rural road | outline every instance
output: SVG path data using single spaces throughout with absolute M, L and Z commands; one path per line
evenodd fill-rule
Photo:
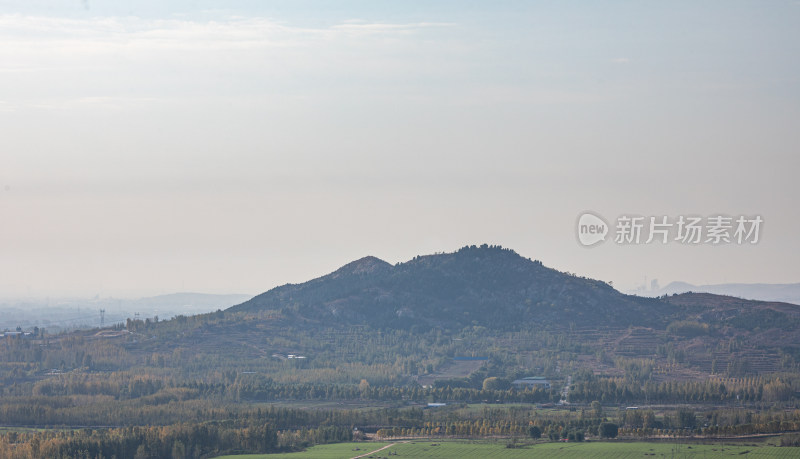
M 567 400 L 570 386 L 571 386 L 572 382 L 572 376 L 568 376 L 567 379 L 566 383 L 562 390 L 561 395 L 561 399 L 560 404 L 568 404 Z
M 396 445 L 397 444 L 399 443 L 395 442 L 378 449 L 375 450 L 352 458 L 350 459 L 358 459 L 366 457 L 374 454 L 378 452 L 386 449 Z

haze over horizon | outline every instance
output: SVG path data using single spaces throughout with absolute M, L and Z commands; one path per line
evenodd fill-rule
M 258 293 L 288 282 L 299 284 L 369 254 L 391 263 L 474 244 L 499 244 L 556 269 L 606 281 L 623 291 L 640 285 L 644 278 L 695 283 L 800 283 L 797 195 L 800 100 L 798 2 L 621 3 L 499 2 L 465 5 L 461 2 L 302 1 L 160 2 L 33 1 L 0 1 L 0 101 L 0 296 L 145 296 L 182 291 Z M 576 243 L 576 218 L 587 210 L 612 220 L 621 215 L 760 215 L 764 221 L 757 245 L 604 244 L 588 249 Z

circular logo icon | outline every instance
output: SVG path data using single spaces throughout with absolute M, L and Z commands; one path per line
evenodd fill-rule
M 589 247 L 605 241 L 609 231 L 609 226 L 601 217 L 589 212 L 585 212 L 579 216 L 577 223 L 577 237 L 581 245 Z

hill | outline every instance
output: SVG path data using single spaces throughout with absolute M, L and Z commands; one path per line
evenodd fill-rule
M 699 285 L 677 281 L 671 283 L 660 289 L 642 293 L 648 296 L 660 296 L 692 292 L 709 293 L 754 300 L 782 302 L 800 304 L 800 283 L 784 284 L 750 283 L 734 283 Z
M 252 297 L 252 295 L 240 294 L 211 294 L 188 292 L 180 292 L 136 299 L 122 300 L 119 301 L 119 306 L 127 308 L 129 310 L 137 310 L 144 311 L 159 310 L 187 314 L 197 314 L 226 308 L 233 304 L 243 301 Z
M 476 325 L 502 330 L 544 325 L 557 327 L 598 325 L 602 327 L 625 327 L 630 325 L 665 326 L 677 310 L 672 304 L 655 299 L 624 295 L 603 282 L 561 272 L 544 266 L 541 262 L 522 257 L 512 250 L 494 246 L 467 246 L 456 252 L 422 256 L 394 266 L 374 257 L 366 257 L 348 264 L 330 274 L 302 284 L 280 286 L 228 310 L 232 312 L 252 312 L 272 310 L 304 321 L 346 324 L 364 324 L 378 327 L 397 328 L 411 327 L 456 329 Z
M 459 344 L 441 348 L 439 355 L 486 355 L 493 349 L 509 375 L 511 363 L 527 360 L 529 365 L 551 371 L 560 365 L 589 369 L 596 373 L 620 376 L 631 372 L 631 367 L 648 361 L 646 375 L 659 380 L 693 380 L 720 373 L 732 376 L 769 373 L 796 368 L 800 353 L 800 306 L 778 302 L 764 302 L 712 294 L 688 293 L 652 298 L 624 295 L 603 282 L 555 270 L 500 246 L 467 246 L 455 252 L 421 256 L 395 266 L 371 256 L 350 263 L 327 275 L 301 284 L 288 284 L 268 291 L 225 311 L 233 317 L 267 317 L 298 335 L 341 330 L 355 342 L 364 342 L 361 333 L 352 330 L 383 330 L 413 340 L 436 329 L 458 338 Z M 445 364 L 440 371 L 424 376 L 425 381 L 449 376 L 455 369 L 443 359 L 437 362 Z M 300 345 L 279 348 L 287 353 L 311 350 L 314 346 Z M 557 354 L 565 349 L 573 353 L 572 361 L 564 362 Z M 390 352 L 411 352 L 401 344 Z
M 606 283 L 558 271 L 499 246 L 467 246 L 455 252 L 427 255 L 394 265 L 371 256 L 356 260 L 327 275 L 302 283 L 279 286 L 223 311 L 165 321 L 128 320 L 124 331 L 114 335 L 99 333 L 105 341 L 112 335 L 131 357 L 172 362 L 189 373 L 212 368 L 207 361 L 235 372 L 265 370 L 278 382 L 355 383 L 366 378 L 372 383 L 391 385 L 444 380 L 441 384 L 479 386 L 486 375 L 515 378 L 537 374 L 555 378 L 562 372 L 588 371 L 610 377 L 633 376 L 640 381 L 702 380 L 712 374 L 733 377 L 799 370 L 800 362 L 800 307 L 787 303 L 754 301 L 710 294 L 689 293 L 652 299 L 622 294 Z M 482 363 L 453 361 L 457 356 L 484 356 Z M 108 360 L 104 369 L 120 369 L 121 362 Z

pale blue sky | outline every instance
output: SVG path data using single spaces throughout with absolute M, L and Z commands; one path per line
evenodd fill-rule
M 181 1 L 0 1 L 0 296 L 64 294 L 134 296 L 183 290 L 256 293 L 286 282 L 301 282 L 368 254 L 396 263 L 417 255 L 485 242 L 510 247 L 549 266 L 632 287 L 649 278 L 695 282 L 800 282 L 796 211 L 800 107 L 800 2 L 649 2 L 308 2 L 296 0 L 239 2 Z M 575 243 L 576 216 L 587 209 L 602 215 L 760 214 L 765 219 L 761 243 L 751 247 L 620 246 L 608 243 L 588 250 Z

